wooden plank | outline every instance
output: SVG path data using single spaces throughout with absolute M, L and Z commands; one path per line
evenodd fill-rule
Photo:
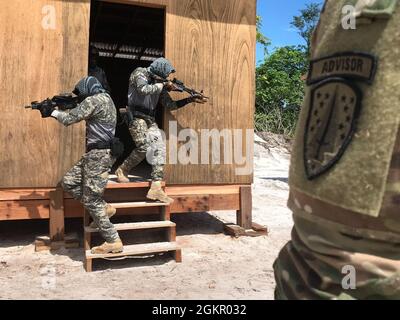
M 64 202 L 63 191 L 60 187 L 55 191 L 50 192 L 50 198 L 49 221 L 49 232 L 51 241 L 64 241 Z
M 162 8 L 167 6 L 170 0 L 99 0 L 102 1 L 116 3 L 125 4 L 138 5 L 142 6 L 158 8 Z
M 148 192 L 148 188 L 140 189 L 142 188 L 137 188 L 133 189 L 111 189 L 105 191 L 104 197 L 105 201 L 109 203 L 118 202 L 126 202 L 141 201 L 145 201 L 147 200 L 146 196 Z
M 159 202 L 128 202 L 126 203 L 110 203 L 110 205 L 117 209 L 122 209 L 139 208 L 158 207 L 164 207 L 169 205 L 170 204 Z
M 42 100 L 50 96 L 63 92 L 71 91 L 73 84 L 87 72 L 88 23 L 89 0 L 71 1 L 39 0 L 35 1 L 16 0 L 11 2 L 3 1 L 0 13 L 0 54 L 2 58 L 0 62 L 0 109 L 2 113 L 2 124 L 0 128 L 0 164 L 0 188 L 25 187 L 55 187 L 60 180 L 63 173 L 77 161 L 83 149 L 84 143 L 84 124 L 65 128 L 52 119 L 42 119 L 39 112 L 22 108 L 34 100 Z
M 237 211 L 237 224 L 241 227 L 245 229 L 251 229 L 252 227 L 252 190 L 251 186 L 247 186 L 245 187 L 241 187 L 240 192 L 240 210 Z
M 23 201 L 0 201 L 0 221 L 9 220 L 19 220 L 42 219 L 49 219 L 49 200 L 25 200 Z
M 255 224 L 254 223 L 252 229 L 246 229 L 237 225 L 231 224 L 226 224 L 225 223 L 224 228 L 225 233 L 231 236 L 236 238 L 244 236 L 250 237 L 254 237 L 267 236 L 268 234 L 268 228 Z
M 168 138 L 170 121 L 176 121 L 178 132 L 182 129 L 189 128 L 196 132 L 198 145 L 211 145 L 210 140 L 201 135 L 200 129 L 234 130 L 242 130 L 242 138 L 238 140 L 235 150 L 240 154 L 247 155 L 249 172 L 240 175 L 236 170 L 243 167 L 238 159 L 231 164 L 223 162 L 219 164 L 201 164 L 201 151 L 197 159 L 199 164 L 166 164 L 166 179 L 169 183 L 178 184 L 227 183 L 252 183 L 253 138 L 255 99 L 255 77 L 256 15 L 256 0 L 171 0 L 167 8 L 166 55 L 171 61 L 177 71 L 176 76 L 187 84 L 199 90 L 204 89 L 205 93 L 212 98 L 207 104 L 200 106 L 192 104 L 176 111 L 166 113 L 164 121 Z M 223 151 L 225 146 L 229 146 L 231 141 L 222 139 L 215 145 Z M 180 142 L 177 147 L 183 149 L 186 142 Z M 171 146 L 173 140 L 169 139 L 169 151 L 173 150 Z M 215 156 L 217 148 L 210 147 Z M 248 138 L 246 135 L 246 129 L 250 129 Z M 174 98 L 183 97 L 178 93 Z M 232 130 L 228 136 L 233 137 Z
M 77 234 L 71 234 L 69 235 L 65 235 L 65 237 L 63 241 L 51 241 L 49 236 L 40 236 L 36 237 L 35 242 L 35 252 L 54 250 L 58 250 L 62 248 L 68 248 L 66 249 L 74 248 L 78 248 L 80 247 L 80 243 L 79 238 Z
M 171 185 L 166 188 L 167 194 L 176 200 L 171 207 L 171 213 L 201 212 L 213 210 L 240 210 L 240 188 L 246 185 Z M 0 220 L 37 219 L 45 219 L 49 217 L 48 206 L 49 200 L 49 193 L 56 188 L 35 188 L 31 189 L 0 189 Z M 133 185 L 134 193 L 130 187 L 122 189 L 116 188 L 106 189 L 105 196 L 106 201 L 110 203 L 117 202 L 121 202 L 144 201 L 147 192 L 146 188 L 139 188 Z M 72 199 L 70 195 L 64 192 L 64 205 L 65 217 L 70 218 L 83 216 L 83 206 L 77 201 Z M 119 209 L 118 215 L 135 214 L 153 214 L 158 212 L 158 208 L 147 208 Z
M 199 195 L 206 194 L 204 195 L 215 194 L 239 194 L 241 185 L 228 185 L 224 184 L 224 185 L 219 184 L 211 185 L 205 185 L 199 184 L 201 185 L 167 185 L 166 189 L 166 193 L 170 196 L 189 195 Z
M 49 194 L 50 192 L 55 190 L 55 188 L 47 188 L 43 189 L 0 189 L 0 201 L 26 200 L 46 200 L 50 199 Z
M 150 188 L 151 182 L 139 182 L 125 183 L 121 183 L 109 182 L 107 185 L 106 190 L 113 189 L 122 189 L 141 188 Z M 162 186 L 165 186 L 165 182 L 162 182 Z
M 118 211 L 117 215 L 120 216 L 131 215 L 129 216 L 136 215 L 159 214 L 159 207 L 149 207 L 147 208 L 136 208 L 118 209 Z M 79 202 L 71 201 L 71 203 L 69 204 L 65 203 L 65 214 L 66 218 L 74 218 L 83 217 L 83 207 Z
M 120 253 L 100 254 L 92 254 L 90 250 L 86 250 L 86 258 L 90 259 L 107 258 L 119 257 L 137 255 L 143 255 L 159 253 L 167 252 L 172 251 L 179 249 L 178 245 L 174 242 L 162 242 L 158 243 L 142 244 L 130 245 L 124 246 L 124 251 Z
M 200 212 L 209 211 L 210 207 L 209 206 L 209 195 L 190 195 L 188 196 L 173 196 L 174 201 L 171 205 L 171 213 Z
M 65 217 L 70 218 L 72 218 L 83 217 L 84 211 L 83 205 L 80 202 L 73 199 L 64 199 L 64 211 Z
M 240 208 L 240 195 L 238 194 L 211 194 L 209 197 L 209 207 L 211 211 L 214 210 L 239 210 Z
M 110 183 L 105 191 L 105 199 L 109 202 L 126 202 L 132 200 L 137 200 L 144 199 L 148 191 L 147 188 L 151 186 L 148 182 L 140 183 L 122 184 Z M 170 196 L 183 195 L 191 195 L 195 194 L 200 195 L 204 194 L 208 195 L 217 194 L 215 195 L 235 194 L 239 194 L 241 185 L 224 185 L 217 184 L 213 185 L 168 185 L 165 190 Z M 17 188 L 13 189 L 0 189 L 0 201 L 27 200 L 49 200 L 49 192 L 56 190 L 56 188 Z M 64 192 L 64 199 L 72 199 L 72 196 L 68 193 Z M 133 193 L 131 189 L 136 189 Z M 165 186 L 165 182 L 163 182 L 163 186 Z
M 117 231 L 138 230 L 148 229 L 169 228 L 174 227 L 177 225 L 176 224 L 170 221 L 148 221 L 146 222 L 128 223 L 114 224 L 114 228 L 115 227 Z M 85 232 L 94 233 L 100 232 L 98 228 L 85 227 Z
M 171 219 L 171 210 L 170 206 L 166 206 L 166 207 L 161 208 L 161 218 L 165 221 L 170 221 Z

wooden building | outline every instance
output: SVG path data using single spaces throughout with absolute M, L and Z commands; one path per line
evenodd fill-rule
M 246 135 L 246 129 L 252 133 L 255 95 L 256 0 L 109 0 L 105 1 L 75 0 L 3 0 L 0 12 L 0 107 L 2 118 L 0 126 L 0 220 L 37 219 L 50 219 L 50 233 L 53 239 L 63 238 L 63 217 L 80 217 L 83 212 L 82 206 L 57 187 L 62 175 L 78 160 L 85 150 L 85 127 L 84 123 L 65 128 L 52 119 L 41 119 L 39 112 L 24 109 L 31 101 L 44 99 L 63 92 L 70 92 L 77 81 L 87 74 L 89 44 L 97 46 L 101 54 L 100 64 L 107 73 L 116 105 L 121 108 L 125 105 L 129 74 L 137 66 L 147 66 L 158 56 L 166 56 L 177 70 L 176 77 L 189 86 L 203 90 L 211 99 L 206 105 L 191 105 L 177 111 L 159 114 L 160 124 L 166 132 L 169 145 L 176 142 L 176 136 L 170 134 L 172 120 L 179 130 L 189 128 L 198 135 L 201 145 L 201 130 L 224 130 L 243 134 L 232 138 L 241 148 L 237 151 L 247 161 L 215 161 L 208 164 L 199 158 L 199 163 L 184 163 L 168 164 L 166 170 L 167 193 L 176 200 L 171 209 L 171 213 L 198 212 L 213 210 L 237 210 L 238 224 L 247 229 L 251 229 L 251 196 L 252 172 L 244 170 L 244 166 L 252 166 L 252 135 Z M 106 192 L 107 200 L 131 200 L 144 194 L 149 184 L 145 182 L 133 182 L 128 185 L 110 185 Z M 232 143 L 229 138 L 218 140 L 216 144 L 205 142 L 216 153 Z M 125 128 L 121 126 L 117 132 L 130 147 Z M 185 143 L 178 141 L 178 149 Z

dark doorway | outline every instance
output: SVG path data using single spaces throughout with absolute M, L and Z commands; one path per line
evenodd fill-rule
M 105 71 L 111 90 L 111 94 L 118 111 L 118 124 L 116 134 L 125 144 L 125 154 L 117 161 L 116 166 L 120 164 L 130 153 L 134 147 L 127 125 L 122 120 L 119 109 L 127 107 L 127 95 L 130 75 L 137 67 L 147 67 L 157 58 L 164 56 L 165 30 L 165 10 L 161 8 L 153 8 L 102 1 L 92 0 L 91 7 L 90 32 L 90 45 L 96 47 L 100 53 L 98 66 Z M 162 127 L 162 115 L 158 116 L 160 128 Z

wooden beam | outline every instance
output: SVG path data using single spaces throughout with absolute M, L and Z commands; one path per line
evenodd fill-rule
M 210 210 L 209 201 L 209 195 L 198 195 L 176 196 L 172 196 L 168 194 L 170 196 L 175 200 L 171 205 L 171 212 L 174 213 L 197 212 L 202 212 Z
M 83 217 L 84 209 L 81 203 L 80 202 L 73 199 L 64 199 L 64 211 L 65 217 L 70 218 L 79 218 Z
M 140 188 L 149 188 L 151 184 L 151 182 L 143 181 L 145 182 L 139 182 L 123 183 L 109 182 L 106 187 L 106 190 L 115 189 L 121 189 Z M 162 186 L 165 186 L 165 182 L 162 182 Z
M 203 185 L 199 184 L 197 185 L 166 185 L 166 191 L 169 196 L 186 195 L 192 195 L 213 194 L 240 194 L 240 189 L 242 185 L 213 184 L 209 184 Z
M 50 205 L 49 216 L 50 238 L 52 242 L 63 241 L 64 239 L 64 233 L 65 229 L 64 222 L 64 202 L 63 191 L 60 187 L 56 189 L 58 190 L 50 192 Z
M 155 0 L 151 1 L 145 0 L 99 0 L 101 1 L 113 3 L 125 4 L 130 5 L 134 5 L 146 7 L 155 8 L 166 8 L 169 0 Z
M 43 219 L 49 219 L 49 200 L 24 200 L 22 201 L 0 201 L 0 221 L 7 220 L 20 220 Z
M 210 210 L 240 210 L 240 195 L 235 193 L 236 194 L 213 194 L 209 195 L 209 206 Z
M 25 188 L 18 188 L 14 189 L 0 189 L 0 201 L 24 200 L 39 200 L 50 199 L 49 194 L 50 192 L 55 190 L 55 188 L 34 189 L 30 188 L 29 189 Z
M 251 186 L 242 186 L 240 189 L 240 210 L 237 211 L 237 224 L 241 227 L 245 229 L 251 229 L 252 227 L 252 191 Z

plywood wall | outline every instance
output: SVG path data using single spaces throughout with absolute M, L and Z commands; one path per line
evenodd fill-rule
M 198 145 L 202 144 L 200 129 L 243 129 L 242 150 L 243 157 L 246 152 L 246 147 L 250 148 L 247 152 L 248 160 L 252 161 L 253 149 L 253 136 L 246 140 L 245 129 L 253 129 L 253 119 L 255 100 L 255 48 L 256 0 L 177 0 L 169 2 L 167 9 L 167 28 L 166 55 L 173 63 L 177 71 L 176 76 L 198 89 L 204 89 L 205 93 L 211 97 L 210 102 L 205 105 L 192 105 L 171 114 L 166 118 L 170 120 L 176 120 L 179 128 L 193 128 L 199 137 Z M 167 180 L 176 183 L 251 183 L 253 174 L 239 175 L 237 169 L 244 166 L 239 164 L 181 165 L 168 165 Z M 225 144 L 221 141 L 221 151 Z
M 84 149 L 84 125 L 63 128 L 52 119 L 42 120 L 38 112 L 22 109 L 30 101 L 42 99 L 64 91 L 69 91 L 77 80 L 86 73 L 89 29 L 90 0 L 1 0 L 0 23 L 0 109 L 2 120 L 0 127 L 0 188 L 27 187 L 51 187 L 56 185 L 63 174 L 80 156 Z M 252 129 L 255 99 L 255 70 L 256 0 L 117 0 L 117 2 L 166 7 L 166 55 L 173 63 L 177 70 L 176 76 L 198 89 L 203 89 L 211 98 L 209 103 L 203 106 L 193 105 L 166 115 L 166 128 L 169 121 L 177 121 L 178 129 L 190 128 L 200 135 L 200 129 Z M 167 181 L 171 184 L 246 183 L 252 182 L 252 174 L 238 175 L 237 169 L 244 166 L 239 164 L 188 164 L 167 165 Z M 55 29 L 44 29 L 42 24 L 46 11 L 45 6 L 53 6 L 57 16 Z M 252 137 L 247 141 L 245 135 L 242 140 L 242 155 L 252 160 Z M 246 146 L 251 147 L 246 153 Z
M 53 119 L 41 119 L 39 111 L 26 110 L 22 107 L 34 100 L 41 100 L 59 93 L 70 91 L 77 80 L 86 73 L 87 63 L 89 16 L 89 0 L 71 0 L 61 1 L 39 0 L 19 0 L 9 1 L 1 0 L 0 21 L 0 112 L 1 116 L 0 131 L 0 188 L 27 187 L 51 187 L 56 185 L 65 172 L 80 156 L 84 150 L 84 125 L 76 125 L 65 129 Z

